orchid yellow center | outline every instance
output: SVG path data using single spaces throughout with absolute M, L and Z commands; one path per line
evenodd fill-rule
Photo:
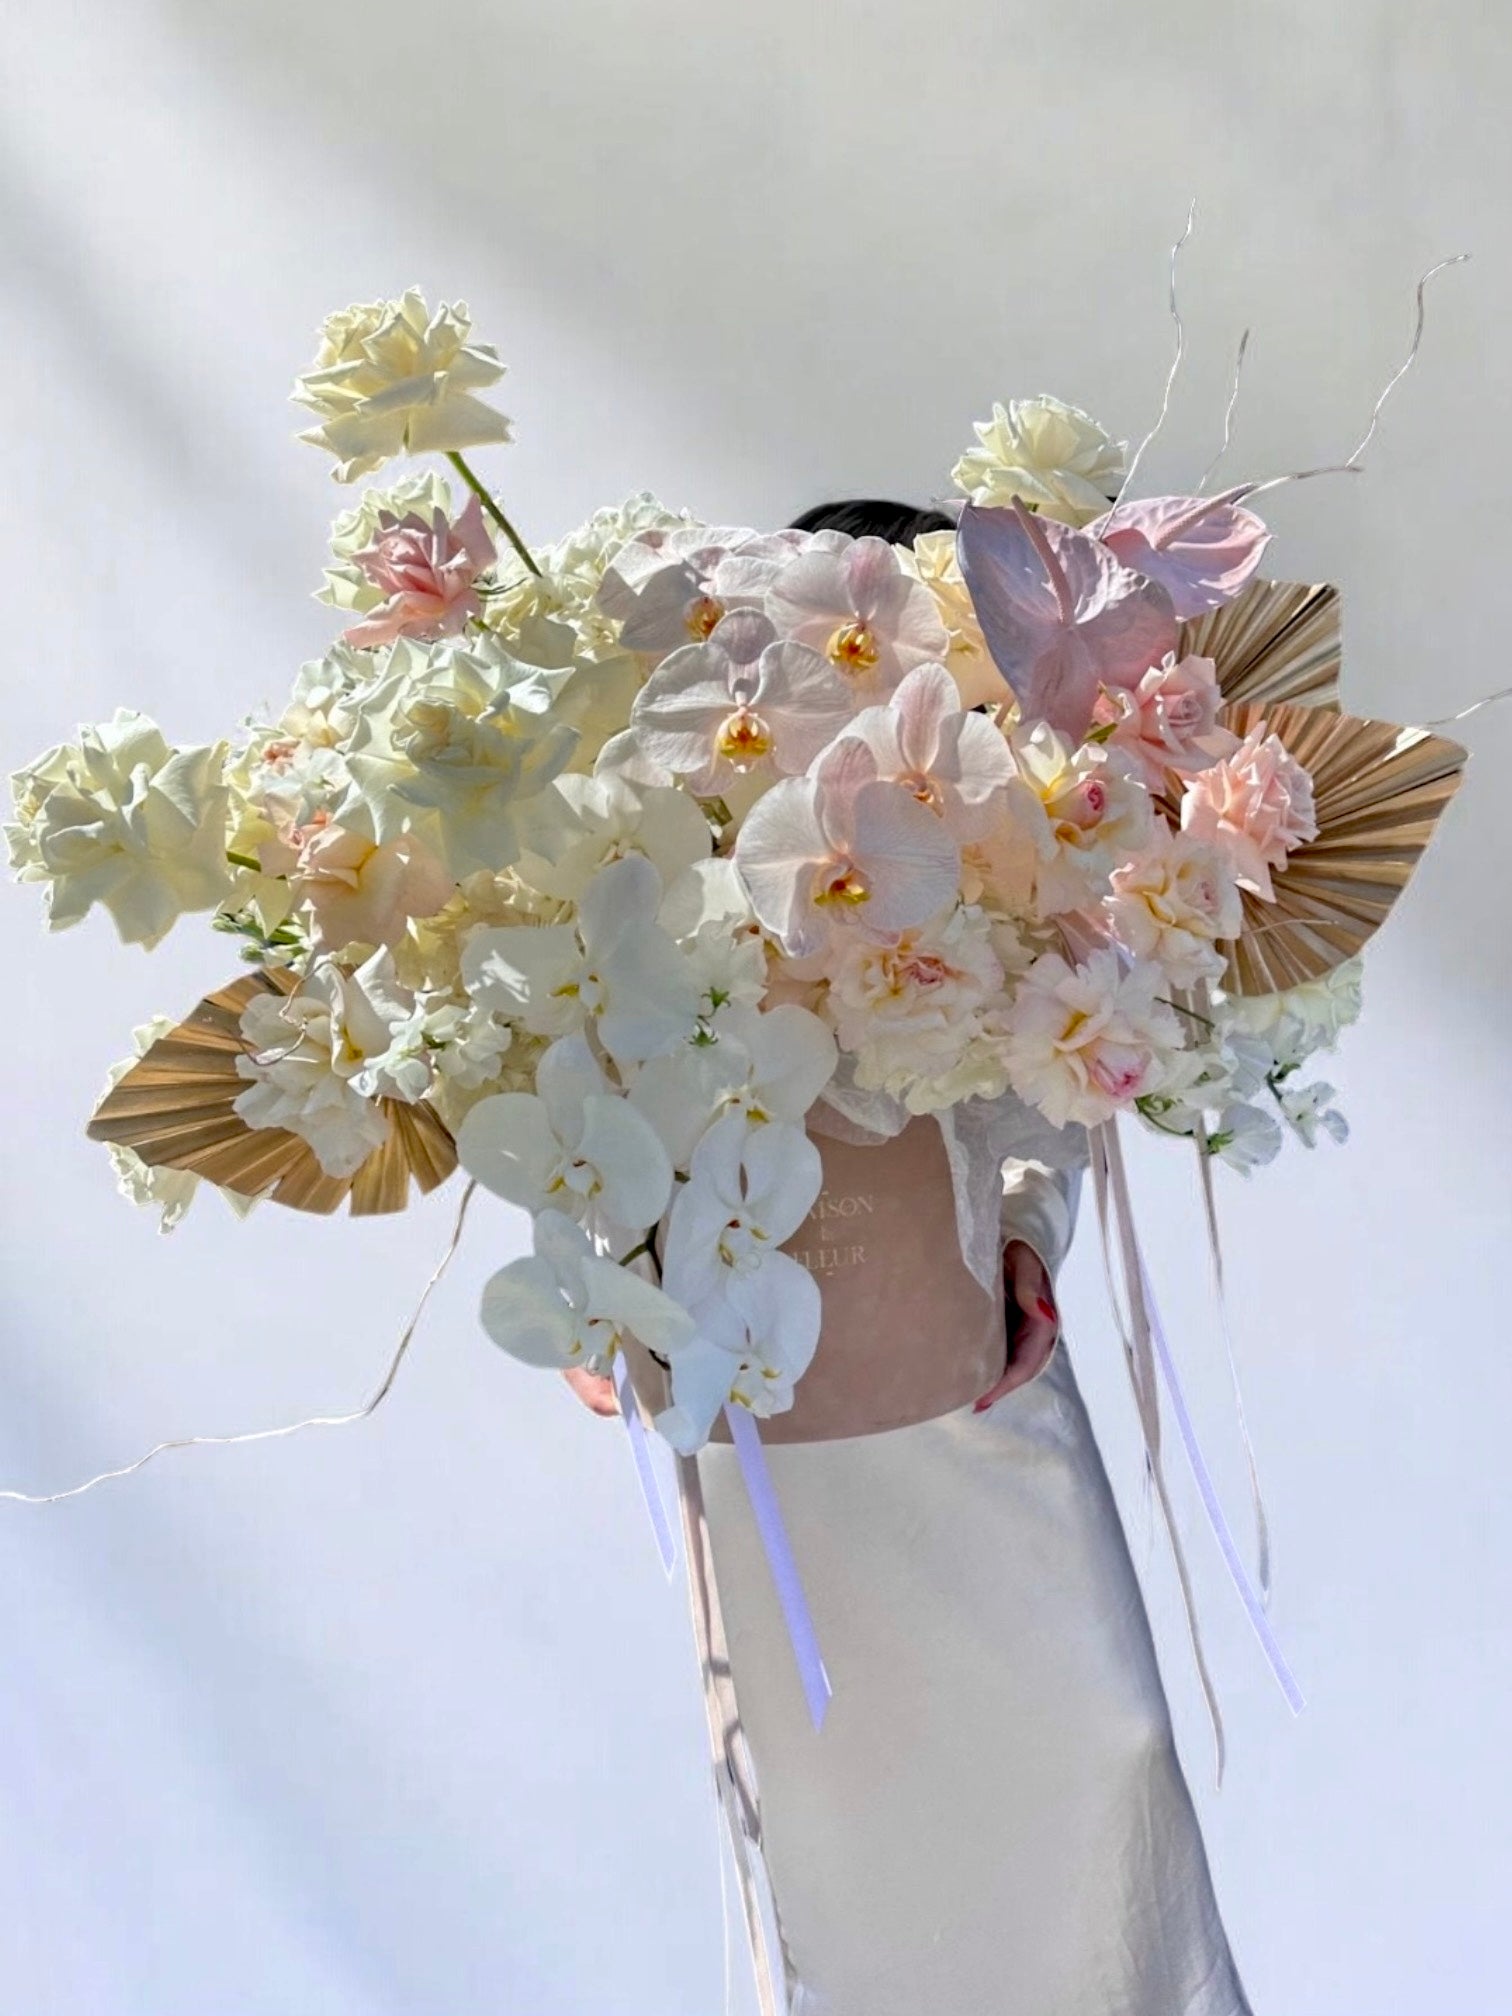
M 844 672 L 861 673 L 869 670 L 877 664 L 880 653 L 877 641 L 865 622 L 855 622 L 838 628 L 828 641 L 827 654 L 830 660 Z
M 830 866 L 822 873 L 813 900 L 817 905 L 855 907 L 865 904 L 870 898 L 871 892 L 865 877 L 854 865 L 847 863 Z
M 700 595 L 688 604 L 684 612 L 685 627 L 694 639 L 701 642 L 707 639 L 726 613 L 723 605 L 712 596 Z
M 730 761 L 737 771 L 743 772 L 771 752 L 773 744 L 769 729 L 760 716 L 747 708 L 741 706 L 723 722 L 716 737 L 716 750 L 720 756 Z

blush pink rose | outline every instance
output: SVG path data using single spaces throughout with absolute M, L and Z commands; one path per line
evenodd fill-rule
M 438 508 L 428 522 L 416 512 L 398 518 L 383 512 L 374 544 L 353 555 L 354 563 L 385 599 L 344 633 L 344 641 L 355 646 L 381 646 L 402 636 L 428 641 L 461 632 L 481 607 L 475 580 L 495 559 L 495 548 L 484 524 L 479 500 L 474 496 L 454 523 Z
M 1112 726 L 1111 743 L 1124 752 L 1135 772 L 1152 791 L 1160 788 L 1169 770 L 1192 774 L 1206 768 L 1234 747 L 1235 737 L 1218 723 L 1222 697 L 1213 660 L 1197 656 L 1171 657 L 1146 671 L 1133 688 L 1102 691 L 1094 715 L 1095 723 Z
M 1181 811 L 1182 830 L 1221 849 L 1228 857 L 1237 881 L 1267 901 L 1275 900 L 1270 871 L 1283 868 L 1290 851 L 1318 836 L 1313 787 L 1309 772 L 1291 756 L 1277 735 L 1265 733 L 1263 722 L 1250 732 L 1230 755 L 1201 772 L 1187 784 Z
M 291 838 L 298 851 L 290 879 L 298 900 L 308 903 L 313 915 L 317 948 L 336 951 L 352 943 L 392 947 L 404 934 L 409 918 L 433 916 L 450 899 L 455 883 L 436 856 L 412 833 L 382 844 L 324 818 L 294 832 Z

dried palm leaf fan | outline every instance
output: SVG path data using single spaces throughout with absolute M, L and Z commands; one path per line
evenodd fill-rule
M 412 1178 L 422 1193 L 435 1189 L 456 1168 L 453 1138 L 430 1105 L 379 1101 L 390 1124 L 388 1137 L 349 1178 L 327 1176 L 306 1141 L 282 1129 L 250 1129 L 232 1105 L 249 1082 L 236 1071 L 236 1058 L 248 1050 L 239 1025 L 244 1008 L 258 991 L 292 992 L 292 977 L 262 972 L 241 978 L 202 1000 L 185 1021 L 156 1042 L 102 1099 L 87 1128 L 89 1138 L 133 1149 L 149 1165 L 185 1170 L 249 1198 L 265 1196 L 299 1210 L 329 1215 L 349 1199 L 353 1216 L 396 1212 L 406 1207 Z
M 1293 851 L 1273 879 L 1274 903 L 1244 893 L 1244 932 L 1232 944 L 1224 988 L 1240 995 L 1270 994 L 1317 978 L 1359 952 L 1392 909 L 1460 781 L 1467 751 L 1425 730 L 1357 718 L 1315 706 L 1250 701 L 1224 709 L 1223 723 L 1241 737 L 1262 723 L 1312 775 L 1318 837 Z
M 1336 586 L 1255 580 L 1232 601 L 1206 615 L 1181 624 L 1180 653 L 1213 659 L 1220 687 L 1227 703 L 1261 701 L 1337 709 L 1341 654 L 1340 594 Z

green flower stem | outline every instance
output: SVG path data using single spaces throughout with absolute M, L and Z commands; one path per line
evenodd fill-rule
M 540 578 L 542 571 L 518 533 L 501 508 L 461 454 L 456 451 L 446 451 L 446 457 L 462 480 L 479 500 L 485 511 L 508 540 L 530 573 Z

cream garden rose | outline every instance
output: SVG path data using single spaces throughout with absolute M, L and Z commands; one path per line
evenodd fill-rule
M 230 805 L 225 745 L 174 749 L 151 720 L 130 710 L 118 710 L 110 722 L 84 728 L 77 744 L 57 747 L 12 779 L 16 817 L 6 830 L 17 879 L 45 884 L 49 926 L 60 930 L 81 920 L 97 901 L 109 911 L 123 940 L 150 948 L 161 940 L 182 913 L 215 909 L 232 887 L 226 852 Z
M 953 468 L 952 479 L 974 504 L 1008 507 L 1016 498 L 1046 515 L 1079 527 L 1103 514 L 1123 479 L 1126 444 L 1116 441 L 1084 411 L 1046 394 L 1035 398 L 994 405 L 991 420 L 974 424 L 979 446 L 967 451 Z
M 317 415 L 318 423 L 300 437 L 333 455 L 337 480 L 347 482 L 373 471 L 397 453 L 446 452 L 511 440 L 510 422 L 476 395 L 499 381 L 505 368 L 492 347 L 473 341 L 466 304 L 439 304 L 433 312 L 415 288 L 400 299 L 353 305 L 326 319 L 314 365 L 296 380 L 293 397 Z

